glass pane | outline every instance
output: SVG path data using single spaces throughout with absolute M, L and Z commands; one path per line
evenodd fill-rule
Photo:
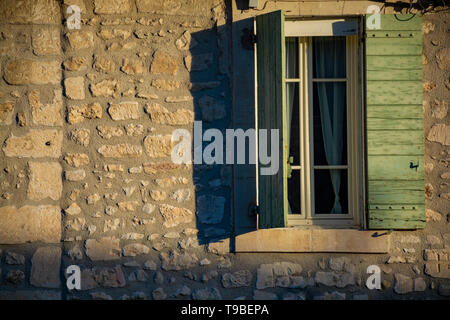
M 299 39 L 295 37 L 287 37 L 286 40 L 286 78 L 291 79 L 295 78 L 295 79 L 299 78 Z
M 292 156 L 294 159 L 292 165 L 300 165 L 300 131 L 299 108 L 299 83 L 286 83 L 286 95 L 288 119 L 289 119 L 287 131 L 288 135 L 289 149 L 289 156 Z
M 330 36 L 328 37 L 313 37 L 312 41 L 313 51 L 313 78 L 346 78 L 346 37 L 342 36 L 336 37 Z
M 346 104 L 346 84 L 342 82 L 317 82 L 313 84 L 313 128 L 314 150 L 314 165 L 347 165 L 347 127 Z
M 348 214 L 348 179 L 347 170 L 314 170 L 315 207 L 315 214 Z M 335 196 L 337 192 L 338 197 Z
M 288 213 L 291 214 L 300 214 L 301 212 L 301 197 L 300 199 L 301 193 L 300 174 L 300 170 L 292 170 L 291 177 L 288 181 L 288 198 L 289 208 Z

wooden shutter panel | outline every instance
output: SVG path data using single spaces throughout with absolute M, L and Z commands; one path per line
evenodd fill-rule
M 381 15 L 381 30 L 366 30 L 366 116 L 368 200 L 368 225 L 370 229 L 409 229 L 424 228 L 426 222 L 424 188 L 424 154 L 422 96 L 422 61 L 421 18 L 417 15 L 411 18 L 411 15 Z
M 257 50 L 257 123 L 258 129 L 268 129 L 268 152 L 270 152 L 270 129 L 279 129 L 279 169 L 276 175 L 262 175 L 259 167 L 258 172 L 258 228 L 263 229 L 270 228 L 283 227 L 287 225 L 286 209 L 287 205 L 287 191 L 286 168 L 287 152 L 283 146 L 286 140 L 284 126 L 286 114 L 285 109 L 285 49 L 284 26 L 284 13 L 280 11 L 261 15 L 256 17 Z

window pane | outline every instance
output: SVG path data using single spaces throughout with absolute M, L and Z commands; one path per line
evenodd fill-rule
M 295 79 L 299 78 L 299 43 L 299 39 L 295 37 L 287 37 L 286 40 L 286 77 L 289 79 L 295 78 Z
M 347 165 L 347 132 L 346 99 L 346 84 L 342 82 L 317 82 L 313 84 L 313 128 L 314 150 L 314 165 Z
M 313 37 L 312 43 L 313 49 L 313 78 L 346 78 L 346 37 L 342 36 L 336 37 L 330 36 L 328 37 Z
M 289 208 L 288 213 L 291 214 L 300 214 L 301 212 L 301 201 L 300 194 L 301 196 L 300 179 L 300 170 L 292 170 L 291 177 L 288 181 L 288 198 Z
M 292 165 L 300 165 L 300 134 L 299 111 L 299 83 L 286 83 L 286 95 L 288 119 L 288 125 L 287 130 L 289 146 L 289 156 L 292 156 L 294 159 Z
M 347 170 L 314 170 L 315 207 L 315 214 L 345 214 L 349 213 L 348 206 L 348 179 Z M 336 198 L 336 192 L 338 195 Z

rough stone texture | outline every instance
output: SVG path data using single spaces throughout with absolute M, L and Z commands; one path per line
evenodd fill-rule
M 94 0 L 94 12 L 98 14 L 124 14 L 130 12 L 131 6 L 130 0 Z
M 116 121 L 121 120 L 129 120 L 133 119 L 134 120 L 139 118 L 140 116 L 140 111 L 138 102 L 130 101 L 131 102 L 110 103 L 110 105 L 108 109 L 108 112 L 112 119 Z
M 91 84 L 90 87 L 91 92 L 94 97 L 117 97 L 119 92 L 120 88 L 119 82 L 116 80 L 104 80 L 96 84 Z
M 232 273 L 227 273 L 222 276 L 222 284 L 224 288 L 230 288 L 247 287 L 251 285 L 252 277 L 252 273 L 248 270 L 242 270 Z
M 61 90 L 53 90 L 53 99 L 51 103 L 47 104 L 41 103 L 40 94 L 40 90 L 34 90 L 29 93 L 28 98 L 29 103 L 32 115 L 33 123 L 38 125 L 51 126 L 63 126 L 62 107 L 63 102 Z
M 413 281 L 410 277 L 400 274 L 395 274 L 394 279 L 395 277 L 394 291 L 399 294 L 405 294 L 413 291 Z
M 191 222 L 193 219 L 193 213 L 188 209 L 175 207 L 168 205 L 161 205 L 160 208 L 160 212 L 164 220 L 164 221 L 163 225 L 167 228 L 169 228 L 177 226 L 177 225 Z
M 37 84 L 59 84 L 61 80 L 61 72 L 60 63 L 54 60 L 50 61 L 38 61 L 27 59 L 17 59 L 11 61 L 6 64 L 4 76 L 5 80 L 10 84 L 16 85 Z
M 41 200 L 47 198 L 54 200 L 60 199 L 62 192 L 62 166 L 57 162 L 30 162 L 28 163 L 29 169 L 29 181 L 27 193 L 28 198 L 32 200 Z
M 450 145 L 450 126 L 443 124 L 435 124 L 430 130 L 426 139 L 432 142 L 436 142 L 446 146 Z
M 18 23 L 23 24 L 60 24 L 61 21 L 60 8 L 59 4 L 57 0 L 33 0 L 15 1 L 9 0 L 4 2 L 0 8 L 0 20 L 5 22 L 14 24 Z
M 5 101 L 7 102 L 0 103 L 0 125 L 10 125 L 12 122 L 14 112 L 15 102 L 13 101 Z
M 142 154 L 142 147 L 139 145 L 123 144 L 119 144 L 117 145 L 104 145 L 99 148 L 98 151 L 103 157 L 110 158 L 114 158 L 135 157 L 140 157 Z
M 12 133 L 7 139 L 2 149 L 7 157 L 30 158 L 41 158 L 45 157 L 54 158 L 59 158 L 61 155 L 61 151 L 63 139 L 62 132 L 57 130 L 42 130 L 32 129 L 20 136 L 16 136 Z
M 98 103 L 89 103 L 91 104 L 73 105 L 68 107 L 68 115 L 67 119 L 69 124 L 74 124 L 82 122 L 86 119 L 98 119 L 102 118 L 102 106 Z
M 90 160 L 88 155 L 86 154 L 81 154 L 69 153 L 64 156 L 64 161 L 70 166 L 77 168 L 89 164 Z
M 171 112 L 167 109 L 159 104 L 155 103 L 150 103 L 145 106 L 145 112 L 148 113 L 152 122 L 159 124 L 172 125 L 186 125 L 194 121 L 194 114 L 192 111 L 185 109 L 179 109 L 175 112 Z
M 174 144 L 171 139 L 172 135 L 161 136 L 163 135 L 156 135 L 154 136 L 149 136 L 145 137 L 144 142 L 144 147 L 149 157 L 154 158 L 166 157 L 171 155 L 172 149 Z
M 89 239 L 85 241 L 86 255 L 93 261 L 104 261 L 115 260 L 120 258 L 121 251 L 119 242 L 121 241 L 113 237 L 104 237 L 97 240 L 93 239 Z
M 82 77 L 72 77 L 64 79 L 65 94 L 69 99 L 76 100 L 81 100 L 85 99 L 84 78 Z
M 42 205 L 40 206 L 24 206 L 20 208 L 13 206 L 0 207 L 0 244 L 20 244 L 30 242 L 59 243 L 61 239 L 61 208 L 49 205 Z
M 179 67 L 179 63 L 176 58 L 175 58 L 166 52 L 164 51 L 159 50 L 155 52 L 151 66 L 151 73 L 156 74 L 161 74 L 176 75 L 178 71 Z
M 33 30 L 32 37 L 32 43 L 33 53 L 39 56 L 52 55 L 56 55 L 60 54 L 61 49 L 60 40 L 60 29 L 53 27 L 40 27 Z
M 91 32 L 87 31 L 71 31 L 66 34 L 66 37 L 68 41 L 70 48 L 74 50 L 78 50 L 87 49 L 93 47 L 94 43 L 94 36 Z
M 37 249 L 32 258 L 31 262 L 32 264 L 30 280 L 31 285 L 36 287 L 53 288 L 60 288 L 60 276 L 61 252 L 61 248 L 57 247 L 43 247 Z

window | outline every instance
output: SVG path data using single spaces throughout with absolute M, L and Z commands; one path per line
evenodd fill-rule
M 258 229 L 311 225 L 336 227 L 347 226 L 364 226 L 374 229 L 406 229 L 423 228 L 425 223 L 423 156 L 423 132 L 421 85 L 421 22 L 420 17 L 381 15 L 381 30 L 363 30 L 364 24 L 352 19 L 324 20 L 317 21 L 285 20 L 282 11 L 256 16 L 257 129 L 280 129 L 279 150 L 281 170 L 274 176 L 257 175 L 258 205 Z
M 288 226 L 303 225 L 312 225 L 353 226 L 358 220 L 359 196 L 353 196 L 361 194 L 358 153 L 361 148 L 360 142 L 361 126 L 361 105 L 358 99 L 360 93 L 358 81 L 358 48 L 357 21 L 340 19 L 324 21 L 285 21 L 285 54 L 286 126 L 288 150 L 287 196 L 288 200 Z M 346 25 L 345 32 L 333 30 L 333 25 Z

